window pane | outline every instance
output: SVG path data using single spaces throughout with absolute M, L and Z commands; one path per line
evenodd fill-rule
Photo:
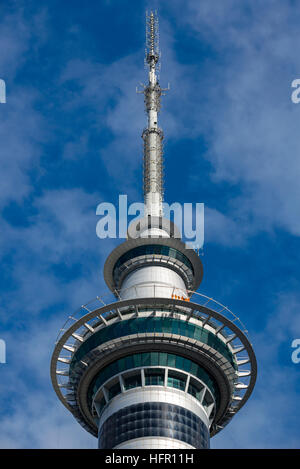
M 197 377 L 207 385 L 218 403 L 219 393 L 217 386 L 205 370 L 192 361 L 174 354 L 170 354 L 163 352 L 146 352 L 124 357 L 103 368 L 91 383 L 88 392 L 88 397 L 89 405 L 91 405 L 93 396 L 104 383 L 118 373 L 123 372 L 127 369 L 139 367 L 146 367 L 152 364 L 158 364 L 161 366 L 167 366 L 188 372 Z M 164 369 L 153 368 L 151 373 L 152 377 L 147 380 L 145 384 L 164 385 Z M 180 389 L 184 388 L 185 376 L 178 373 L 176 376 L 171 374 L 175 371 L 170 369 L 170 378 L 167 385 Z M 192 387 L 189 387 L 189 392 L 196 397 L 199 390 L 194 391 Z M 136 383 L 140 387 L 140 378 Z M 130 383 L 127 388 L 130 389 Z M 153 373 L 156 375 L 153 378 Z M 156 369 L 156 373 L 153 372 Z
M 142 354 L 135 354 L 133 357 L 133 367 L 141 367 L 142 365 Z
M 157 363 L 161 366 L 167 366 L 168 356 L 168 354 L 166 353 L 160 352 L 159 355 L 159 363 Z
M 147 366 L 151 365 L 150 359 L 151 361 L 150 353 L 143 353 L 142 356 L 142 365 L 149 365 Z
M 141 377 L 140 372 L 139 374 L 123 378 L 124 382 L 124 387 L 126 391 L 135 387 L 140 387 L 141 385 Z
M 112 386 L 111 387 L 108 391 L 109 399 L 111 399 L 117 395 L 117 394 L 121 393 L 121 390 L 119 382 L 118 382 Z
M 196 385 L 190 383 L 188 389 L 188 393 L 192 395 L 199 400 L 201 400 L 201 390 L 200 386 L 196 386 Z
M 183 375 L 179 375 L 181 374 L 169 370 L 168 375 L 167 385 L 184 391 L 186 383 L 186 379 Z
M 148 385 L 156 385 L 163 386 L 164 384 L 164 370 L 156 369 L 146 369 L 145 372 L 145 384 Z
M 159 355 L 159 353 L 157 352 L 153 352 L 149 355 L 151 355 L 150 360 L 150 364 L 153 365 L 158 365 L 159 361 L 158 359 Z
M 171 367 L 175 367 L 176 356 L 172 354 L 168 354 L 168 366 Z

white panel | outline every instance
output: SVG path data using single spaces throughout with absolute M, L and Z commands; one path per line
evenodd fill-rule
M 147 229 L 142 232 L 141 233 L 140 237 L 142 238 L 155 237 L 162 237 L 169 238 L 169 234 L 165 231 L 159 228 L 150 228 L 152 229 Z
M 121 443 L 121 444 L 113 448 L 115 449 L 194 449 L 194 447 L 182 441 L 174 439 L 161 437 L 142 437 L 144 438 L 139 438 Z
M 180 275 L 173 270 L 166 267 L 158 266 L 146 266 L 138 269 L 129 274 L 125 279 L 123 283 L 120 295 L 122 299 L 125 299 L 141 297 L 164 297 L 171 298 L 172 294 L 179 296 L 187 297 L 185 284 Z

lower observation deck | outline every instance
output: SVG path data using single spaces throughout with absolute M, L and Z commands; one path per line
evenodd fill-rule
M 181 395 L 180 399 L 192 400 L 195 405 L 200 403 L 206 413 L 210 437 L 222 429 L 245 403 L 253 390 L 257 374 L 256 360 L 244 326 L 239 319 L 226 307 L 206 296 L 198 293 L 188 292 L 189 296 L 195 295 L 197 302 L 192 302 L 186 296 L 186 290 L 181 296 L 177 289 L 164 285 L 146 285 L 137 286 L 137 298 L 115 301 L 107 305 L 103 298 L 98 297 L 80 308 L 73 316 L 69 316 L 57 339 L 51 363 L 51 377 L 54 388 L 60 400 L 86 430 L 97 436 L 100 419 L 112 412 L 116 395 L 126 403 L 131 403 L 130 396 L 136 396 L 152 388 Z M 112 295 L 106 300 L 111 301 Z

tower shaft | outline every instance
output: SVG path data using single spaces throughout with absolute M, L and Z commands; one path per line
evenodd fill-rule
M 111 252 L 104 265 L 104 279 L 114 297 L 110 300 L 98 298 L 81 307 L 77 317 L 69 316 L 69 325 L 64 325 L 57 341 L 51 363 L 51 379 L 58 397 L 84 428 L 98 438 L 99 448 L 139 449 L 176 449 L 209 448 L 211 437 L 222 429 L 245 403 L 252 392 L 256 377 L 256 360 L 243 326 L 228 308 L 210 298 L 196 292 L 200 285 L 203 273 L 201 260 L 193 249 L 188 249 L 178 234 L 178 227 L 163 217 L 162 130 L 157 126 L 162 92 L 157 77 L 157 69 L 159 58 L 157 14 L 151 12 L 147 17 L 147 35 L 146 62 L 149 67 L 149 81 L 143 92 L 148 121 L 142 136 L 144 140 L 144 197 L 146 209 L 145 217 L 132 222 L 128 228 L 127 239 Z

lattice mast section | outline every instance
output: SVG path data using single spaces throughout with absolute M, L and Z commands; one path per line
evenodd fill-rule
M 149 69 L 149 84 L 143 88 L 145 106 L 148 118 L 148 126 L 143 132 L 142 137 L 144 141 L 144 191 L 145 215 L 156 216 L 162 216 L 163 188 L 163 163 L 162 159 L 163 153 L 163 132 L 158 126 L 158 115 L 160 108 L 160 98 L 163 93 L 158 81 L 157 74 L 157 69 L 159 65 L 160 52 L 159 49 L 159 37 L 158 18 L 156 12 L 151 11 L 150 14 L 146 13 L 146 54 L 145 61 Z

